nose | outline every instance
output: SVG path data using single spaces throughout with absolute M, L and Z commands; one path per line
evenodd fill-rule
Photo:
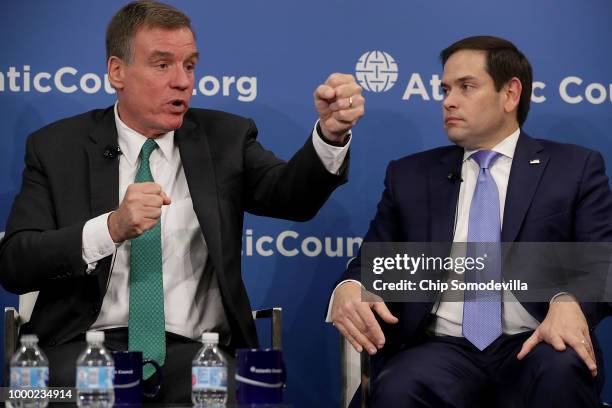
M 174 74 L 171 81 L 171 87 L 182 91 L 189 89 L 192 85 L 194 80 L 192 71 L 187 71 L 186 68 L 181 65 L 177 65 L 174 71 Z
M 452 90 L 447 88 L 446 93 L 443 102 L 443 106 L 445 110 L 451 110 L 457 107 L 456 100 L 456 99 Z

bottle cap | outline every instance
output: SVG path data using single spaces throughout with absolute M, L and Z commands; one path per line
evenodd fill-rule
M 202 339 L 201 337 L 202 342 L 209 343 L 213 343 L 217 344 L 219 339 L 219 334 L 215 332 L 204 332 L 206 333 L 202 333 Z
M 26 335 L 22 335 L 21 338 L 21 343 L 38 343 L 38 339 L 37 335 L 33 334 L 30 334 Z
M 89 343 L 94 342 L 99 343 L 103 343 L 105 338 L 105 335 L 103 331 L 87 331 L 86 336 L 86 341 Z

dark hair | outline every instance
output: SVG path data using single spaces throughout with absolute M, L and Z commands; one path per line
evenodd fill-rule
M 517 119 L 521 127 L 528 115 L 532 90 L 533 75 L 531 65 L 525 56 L 514 44 L 507 40 L 501 38 L 490 36 L 476 36 L 463 39 L 456 42 L 440 52 L 440 57 L 443 67 L 450 56 L 461 50 L 476 50 L 485 51 L 487 64 L 486 69 L 493 80 L 497 92 L 509 81 L 514 77 L 518 78 L 523 86 L 517 111 Z
M 114 55 L 130 64 L 133 55 L 132 48 L 132 41 L 135 34 L 141 27 L 159 27 L 171 29 L 176 29 L 186 27 L 193 31 L 189 17 L 174 7 L 154 1 L 140 0 L 142 1 L 134 1 L 121 8 L 113 17 L 109 23 L 106 33 L 106 49 L 107 59 Z

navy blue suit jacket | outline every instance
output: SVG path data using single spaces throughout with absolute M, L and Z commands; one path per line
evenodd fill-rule
M 533 138 L 521 132 L 516 148 L 509 177 L 501 238 L 503 242 L 612 242 L 612 196 L 601 153 L 581 147 Z M 447 146 L 408 156 L 390 163 L 387 168 L 384 191 L 375 216 L 365 237 L 364 242 L 452 242 L 456 209 L 461 179 L 448 175 L 460 175 L 464 149 L 458 146 Z M 412 302 L 387 304 L 392 313 L 400 319 L 396 325 L 388 325 L 381 321 L 387 344 L 372 360 L 373 369 L 404 346 L 415 340 L 432 320 L 433 298 L 431 302 L 416 303 Z M 582 307 L 592 331 L 603 317 L 609 313 L 609 303 L 583 303 Z M 541 322 L 547 314 L 548 303 L 522 303 L 530 314 Z M 361 280 L 359 256 L 351 264 L 338 282 L 347 279 Z M 539 164 L 529 164 L 534 159 L 539 159 Z

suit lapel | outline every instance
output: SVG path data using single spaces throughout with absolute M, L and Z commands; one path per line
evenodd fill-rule
M 208 246 L 210 259 L 215 267 L 218 278 L 221 282 L 225 282 L 222 272 L 222 260 L 220 216 L 213 162 L 211 153 L 206 134 L 202 129 L 198 129 L 194 122 L 185 117 L 183 126 L 175 132 L 175 140 L 179 148 L 181 159 L 192 201 L 194 210 Z
M 463 149 L 455 146 L 448 151 L 446 151 L 430 174 L 429 183 L 430 206 L 431 210 L 430 218 L 431 232 L 430 240 L 433 242 L 452 242 L 456 208 L 461 182 L 460 183 L 463 153 Z
M 111 158 L 105 157 L 105 151 L 109 148 L 115 148 L 118 144 L 118 137 L 114 117 L 114 111 L 112 107 L 104 112 L 101 120 L 89 135 L 91 142 L 86 148 L 88 159 L 88 163 L 90 190 L 90 202 L 91 216 L 94 217 L 113 210 L 118 207 L 119 191 L 119 162 L 118 158 Z M 108 262 L 109 266 L 102 268 L 103 272 L 98 274 L 98 284 L 101 296 L 105 293 L 110 264 L 110 257 L 104 261 Z
M 511 242 L 515 241 L 524 220 L 526 213 L 530 206 L 534 195 L 543 173 L 547 165 L 549 158 L 543 150 L 541 144 L 524 133 L 520 134 L 512 163 L 508 184 L 504 210 L 503 226 L 501 236 L 502 242 Z

